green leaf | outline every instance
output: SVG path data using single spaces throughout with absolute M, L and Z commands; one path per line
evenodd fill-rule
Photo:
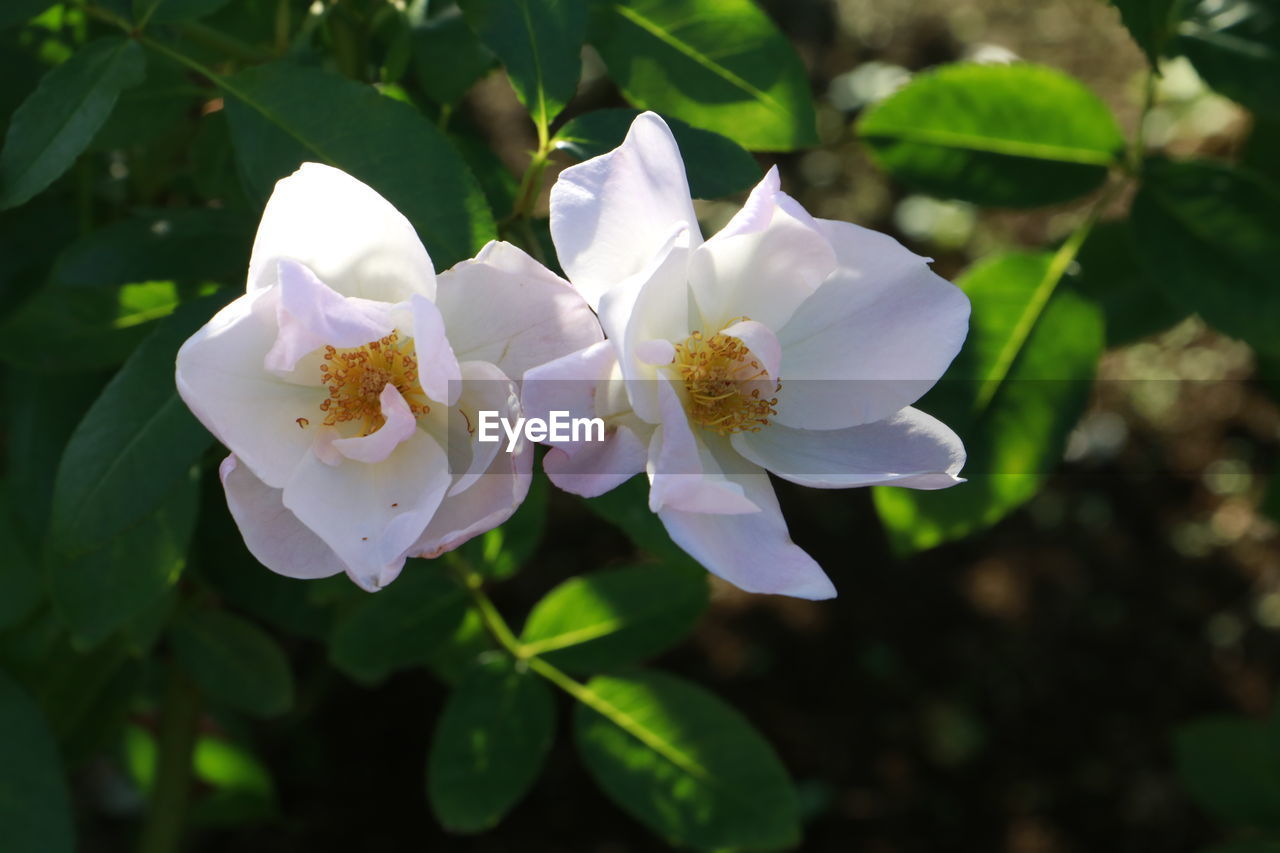
M 800 839 L 797 799 L 793 785 L 773 750 L 739 713 L 702 688 L 659 672 L 639 672 L 624 676 L 596 676 L 581 691 L 574 721 L 575 740 L 584 763 L 605 792 L 620 806 L 672 844 L 707 849 L 772 850 L 795 845 Z
M 514 669 L 509 657 L 501 655 L 474 665 L 450 694 L 433 736 L 427 767 L 428 797 L 437 819 L 449 832 L 476 833 L 493 827 L 523 797 L 537 777 L 554 739 L 554 704 L 549 688 L 532 671 Z
M 1070 260 L 1070 249 L 1055 254 L 1015 252 L 993 255 L 979 262 L 956 281 L 972 301 L 971 329 L 965 346 L 937 388 L 917 404 L 955 429 L 964 441 L 969 458 L 962 473 L 968 481 L 949 489 L 930 492 L 882 487 L 874 489 L 875 504 L 895 552 L 902 554 L 929 548 L 991 526 L 1030 498 L 1061 459 L 1066 439 L 1088 400 L 1097 363 L 1103 349 L 1103 320 L 1097 305 L 1058 283 Z
M 698 565 L 672 541 L 656 514 L 649 510 L 647 497 L 649 485 L 646 476 L 638 475 L 622 485 L 603 495 L 585 501 L 588 508 L 597 515 L 622 530 L 637 547 L 660 558 L 665 562 L 674 565 Z
M 194 19 L 208 15 L 227 5 L 231 0 L 133 0 L 134 19 L 138 21 L 146 21 L 150 24 L 170 23 Z
M 547 128 L 574 95 L 581 73 L 581 52 L 586 22 L 585 0 L 459 0 L 459 5 L 468 24 L 503 63 L 519 100 L 526 107 L 537 126 Z
M 44 581 L 42 569 L 20 529 L 19 524 L 11 508 L 11 489 L 8 483 L 0 480 L 0 542 L 3 546 L 5 557 L 0 560 L 0 629 L 6 629 L 19 623 L 32 610 L 42 597 Z
M 59 553 L 70 558 L 99 547 L 153 510 L 214 441 L 181 401 L 173 380 L 173 366 L 179 346 L 210 318 L 224 300 L 214 297 L 184 305 L 139 346 L 97 399 L 71 436 L 56 474 L 50 534 Z
M 600 52 L 612 77 L 632 104 L 685 120 L 695 126 L 722 134 L 751 150 L 789 151 L 816 144 L 815 111 L 806 71 L 790 42 L 752 0 L 593 0 L 588 40 Z
M 232 211 L 202 208 L 142 211 L 135 211 L 132 217 L 99 229 L 73 243 L 59 255 L 52 277 L 57 284 L 84 287 L 118 286 L 134 282 L 170 280 L 192 283 L 212 281 L 242 286 L 256 224 L 244 215 Z
M 49 546 L 51 595 L 61 617 L 81 647 L 92 647 L 145 612 L 170 591 L 184 568 L 197 507 L 197 481 L 194 475 L 182 479 L 163 497 L 155 511 L 99 548 L 73 556 L 64 556 L 55 540 Z
M 753 156 L 734 141 L 717 133 L 699 129 L 673 118 L 665 118 L 677 141 L 688 176 L 691 193 L 696 198 L 715 199 L 748 189 L 761 179 L 761 171 Z M 554 137 L 554 145 L 580 161 L 606 153 L 620 145 L 639 111 L 628 109 L 604 109 L 578 116 L 563 126 Z
M 8 27 L 27 22 L 54 4 L 54 0 L 6 0 L 5 4 L 0 9 L 0 28 Z
M 1105 319 L 1107 347 L 1114 347 L 1128 344 L 1153 334 L 1164 331 L 1186 318 L 1189 312 L 1168 299 L 1163 290 L 1148 278 L 1140 268 L 1134 249 L 1132 229 L 1126 220 L 1095 225 L 1077 256 L 1078 272 L 1070 278 L 1072 286 L 1082 294 L 1095 300 L 1102 308 Z
M 264 631 L 242 618 L 222 610 L 191 610 L 182 613 L 172 628 L 171 635 L 174 652 L 179 663 L 197 685 L 214 700 L 240 711 L 260 717 L 278 716 L 291 709 L 294 697 L 293 679 L 286 656 L 277 643 Z
M 1146 55 L 1152 67 L 1157 67 L 1160 58 L 1164 53 L 1164 47 L 1175 25 L 1174 14 L 1179 0 L 1111 0 L 1112 4 L 1118 7 L 1122 21 L 1134 40 Z
M 1177 28 L 1176 48 L 1190 60 L 1201 77 L 1214 89 L 1253 110 L 1272 118 L 1280 118 L 1280 11 L 1274 3 L 1255 0 L 1198 0 Z
M 227 112 L 240 169 L 250 189 L 265 199 L 277 180 L 288 175 L 306 160 L 334 165 L 373 187 L 399 209 L 414 225 L 439 270 L 468 257 L 496 235 L 494 222 L 479 186 L 445 136 L 410 105 L 379 94 L 375 89 L 323 71 L 280 62 L 245 69 L 236 75 L 217 81 L 228 97 Z
M 1184 785 L 1199 804 L 1219 819 L 1233 824 L 1280 829 L 1280 734 L 1274 724 L 1233 717 L 1216 716 L 1200 719 L 1179 728 L 1175 737 L 1175 757 L 1177 769 Z
M 555 665 L 579 672 L 609 669 L 648 658 L 678 643 L 693 627 L 709 602 L 706 573 L 696 568 L 651 564 L 598 572 L 577 577 L 561 583 L 536 604 L 523 629 L 521 640 L 529 653 L 539 655 Z
M 408 562 L 400 577 L 379 592 L 367 596 L 337 624 L 330 643 L 330 658 L 337 667 L 360 681 L 373 684 L 401 669 L 425 664 L 439 645 L 452 635 L 461 623 L 467 610 L 465 592 L 437 566 L 414 560 Z
M 868 145 L 877 164 L 903 183 L 929 194 L 991 206 L 1026 207 L 1056 203 L 1085 194 L 1101 184 L 1123 148 L 1123 137 L 1105 103 L 1075 79 L 1051 68 L 1015 62 L 1008 65 L 953 64 L 915 77 L 907 86 L 869 110 L 859 123 L 858 132 Z
M 1280 243 L 1275 238 L 1275 224 L 1280 221 L 1280 189 L 1262 177 L 1226 165 L 1204 161 L 1172 162 L 1158 159 L 1147 162 L 1142 187 L 1133 204 L 1132 217 L 1138 257 L 1149 279 L 1160 282 L 1168 297 L 1188 311 L 1198 312 L 1206 321 L 1224 333 L 1245 339 L 1259 350 L 1280 353 L 1276 332 L 1280 325 L 1280 289 L 1275 286 L 1276 270 L 1280 268 Z
M 107 119 L 121 91 L 142 81 L 145 69 L 145 60 L 140 46 L 132 40 L 110 36 L 82 48 L 66 62 L 50 71 L 12 117 L 0 156 L 0 209 L 17 206 L 40 192 L 69 168 Z
M 460 15 L 455 13 L 429 19 L 421 26 L 414 28 L 411 38 L 412 51 L 411 66 L 415 79 L 423 93 L 435 103 L 446 106 L 456 104 L 477 80 L 495 66 L 496 60 L 492 53 L 479 41 Z
M 0 833 L 6 853 L 71 853 L 75 848 L 73 819 L 61 762 L 52 736 L 36 705 L 4 674 L 0 672 Z

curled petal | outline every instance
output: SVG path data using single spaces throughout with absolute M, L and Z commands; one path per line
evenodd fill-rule
M 922 489 L 945 488 L 962 482 L 958 475 L 965 462 L 964 446 L 958 436 L 940 421 L 914 408 L 907 408 L 882 421 L 836 430 L 801 430 L 774 424 L 756 433 L 739 433 L 731 437 L 733 445 L 745 458 L 783 478 L 802 485 L 820 488 L 842 488 L 876 485 L 891 485 Z
M 282 374 L 292 372 L 303 357 L 326 345 L 342 348 L 358 347 L 389 334 L 394 327 L 386 305 L 368 300 L 344 297 L 325 284 L 307 267 L 288 258 L 278 261 L 277 339 L 264 360 L 265 369 Z
M 385 420 L 379 429 L 366 436 L 334 439 L 329 443 L 341 456 L 354 461 L 372 464 L 384 461 L 400 444 L 413 436 L 417 428 L 416 419 L 400 392 L 393 384 L 387 383 L 380 395 L 381 412 Z
M 667 125 L 657 114 L 646 112 L 635 119 L 623 143 L 617 149 L 562 171 L 552 189 L 550 204 L 550 228 L 559 258 L 571 282 L 594 309 L 605 292 L 642 269 L 664 245 L 674 224 L 683 223 L 687 228 L 681 239 L 685 248 L 702 242 L 679 149 Z
M 581 442 L 576 448 L 566 449 L 554 447 L 548 451 L 543 461 L 544 470 L 551 482 L 561 489 L 583 497 L 596 497 L 610 491 L 644 470 L 648 453 L 645 445 L 631 429 L 624 425 L 610 431 L 603 442 Z
M 341 170 L 315 163 L 306 163 L 294 174 L 278 182 L 264 210 L 251 257 L 248 279 L 249 291 L 270 288 L 277 280 L 277 261 L 287 258 L 300 262 L 341 295 L 392 303 L 404 302 L 416 293 L 433 299 L 435 292 L 435 275 L 431 260 L 409 221 L 376 191 Z
M 458 361 L 446 335 L 444 319 L 436 305 L 430 300 L 421 296 L 414 296 L 410 303 L 412 311 L 414 345 L 418 367 L 418 380 L 423 390 L 430 399 L 453 406 L 461 392 L 461 373 Z

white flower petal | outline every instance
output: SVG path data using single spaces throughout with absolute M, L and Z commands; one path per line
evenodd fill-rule
M 613 489 L 645 470 L 648 453 L 645 444 L 631 429 L 624 425 L 615 428 L 607 434 L 604 442 L 580 442 L 573 448 L 552 447 L 543 459 L 543 468 L 551 482 L 561 489 L 583 497 L 596 497 Z
M 671 383 L 665 380 L 657 380 L 652 383 L 657 390 L 662 414 L 662 424 L 650 441 L 648 470 L 650 482 L 649 507 L 655 513 L 667 507 L 690 512 L 736 514 L 757 512 L 760 508 L 746 497 L 741 486 L 726 476 L 708 445 L 725 440 L 707 433 L 695 434 L 689 424 L 684 407 Z
M 336 552 L 357 585 L 372 591 L 389 584 L 398 574 L 410 549 L 422 534 L 451 483 L 445 451 L 426 433 L 418 429 L 410 439 L 400 444 L 388 458 L 374 465 L 347 460 L 334 467 L 308 453 L 283 491 L 284 505 Z
M 692 252 L 689 264 L 689 282 L 701 315 L 704 334 L 713 334 L 729 322 L 744 316 L 778 331 L 836 267 L 836 253 L 818 225 L 795 201 L 780 191 L 776 167 L 770 170 L 728 225 Z
M 962 441 L 951 429 L 930 415 L 913 408 L 907 408 L 882 421 L 836 430 L 800 430 L 774 424 L 756 433 L 739 433 L 732 436 L 732 444 L 745 458 L 783 478 L 802 485 L 820 488 L 842 488 L 876 485 L 890 485 L 924 489 L 945 488 L 963 481 L 957 476 L 966 461 Z
M 657 513 L 673 541 L 713 573 L 748 592 L 777 594 L 809 599 L 827 599 L 837 595 L 834 586 L 815 561 L 791 541 L 772 486 L 766 473 L 758 468 L 754 474 L 745 468 L 732 474 L 748 500 L 760 508 L 759 512 L 733 515 L 693 513 L 667 508 Z
M 671 234 L 660 252 L 640 271 L 604 295 L 600 302 L 600 321 L 606 335 L 616 348 L 620 370 L 632 407 L 639 417 L 651 423 L 657 423 L 660 418 L 655 382 L 657 371 L 635 348 L 652 340 L 683 341 L 689 334 L 689 293 L 687 283 L 687 266 L 688 250 L 678 246 L 682 228 Z
M 219 470 L 230 512 L 239 527 L 247 548 L 259 562 L 272 571 L 287 577 L 303 579 L 324 578 L 343 572 L 345 567 L 334 551 L 283 506 L 282 490 L 268 487 L 231 454 L 221 463 Z
M 663 119 L 649 112 L 636 117 L 621 147 L 562 171 L 551 191 L 550 226 L 559 259 L 571 282 L 594 309 L 604 294 L 615 285 L 642 269 L 661 248 L 677 222 L 688 226 L 681 245 L 696 246 L 701 239 L 678 146 Z
M 369 435 L 332 440 L 329 445 L 347 459 L 371 464 L 383 461 L 402 443 L 412 437 L 417 428 L 416 418 L 396 386 L 388 382 L 380 394 L 380 408 L 385 421 L 381 427 Z
M 226 447 L 271 488 L 283 488 L 315 439 L 317 427 L 299 425 L 323 418 L 319 405 L 327 395 L 318 383 L 313 388 L 291 383 L 264 370 L 264 358 L 276 340 L 276 290 L 241 296 L 219 312 L 206 325 L 184 343 L 177 356 L 175 378 L 177 389 L 192 412 Z
M 498 367 L 486 362 L 464 362 L 460 365 L 462 380 L 459 398 L 449 412 L 447 444 L 451 469 L 455 474 L 455 480 L 449 492 L 451 496 L 467 490 L 492 467 L 495 457 L 506 451 L 507 438 L 501 434 L 498 442 L 481 442 L 477 440 L 479 412 L 485 410 L 497 412 L 499 417 L 513 421 L 520 413 L 519 401 L 515 385 Z
M 526 370 L 603 340 L 597 319 L 580 295 L 567 283 L 518 248 L 504 242 L 490 242 L 474 259 L 462 262 L 440 275 L 436 302 L 445 320 L 450 343 L 459 360 L 492 362 L 511 379 L 521 380 Z
M 531 480 L 533 445 L 526 443 L 523 448 L 513 453 L 500 452 L 494 455 L 488 469 L 460 494 L 452 492 L 444 499 L 422 535 L 411 549 L 411 555 L 432 558 L 458 547 L 473 537 L 496 527 L 509 519 L 527 495 Z
M 413 319 L 413 335 L 415 354 L 418 367 L 418 380 L 423 390 L 431 400 L 442 402 L 450 406 L 454 405 L 461 390 L 461 374 L 459 364 L 446 333 L 444 320 L 437 306 L 430 300 L 422 296 L 414 296 L 410 302 Z
M 342 295 L 393 303 L 406 301 L 414 294 L 435 297 L 435 277 L 432 262 L 410 222 L 376 191 L 339 169 L 307 162 L 294 174 L 278 182 L 264 210 L 251 257 L 248 279 L 248 290 L 266 289 L 276 282 L 278 260 L 289 258 L 300 262 Z
M 393 328 L 389 307 L 384 303 L 342 296 L 316 277 L 310 269 L 289 258 L 278 261 L 277 339 L 264 360 L 265 369 L 282 374 L 292 372 L 303 357 L 326 345 L 342 348 L 358 347 L 389 334 Z
M 775 423 L 806 429 L 835 429 L 882 420 L 918 399 L 936 382 L 959 351 L 968 329 L 969 303 L 963 292 L 931 271 L 925 259 L 910 252 L 891 237 L 847 223 L 820 220 L 820 225 L 837 251 L 840 267 L 777 333 L 782 346 L 784 376 Z

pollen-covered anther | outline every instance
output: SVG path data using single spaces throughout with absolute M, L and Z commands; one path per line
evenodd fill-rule
M 419 384 L 416 355 L 412 339 L 401 339 L 396 332 L 359 347 L 340 349 L 325 345 L 320 371 L 321 382 L 327 387 L 328 396 L 318 407 L 325 413 L 324 426 L 335 426 L 349 421 L 358 424 L 361 437 L 379 429 L 385 421 L 381 408 L 380 396 L 387 384 L 394 384 L 416 418 L 428 414 L 430 409 L 427 399 Z
M 684 342 L 675 346 L 674 366 L 683 380 L 688 394 L 688 409 L 690 417 L 696 423 L 721 435 L 743 432 L 755 432 L 768 425 L 770 417 L 776 415 L 777 397 L 763 394 L 776 394 L 782 383 L 771 379 L 759 360 L 743 342 L 737 338 L 717 332 L 708 338 L 699 331 L 694 331 Z M 730 320 L 723 329 L 746 318 Z

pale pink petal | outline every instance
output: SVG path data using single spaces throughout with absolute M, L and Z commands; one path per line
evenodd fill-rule
M 488 471 L 492 469 L 494 459 L 501 453 L 506 453 L 507 439 L 502 430 L 498 442 L 480 442 L 477 433 L 480 411 L 490 411 L 512 422 L 521 414 L 516 386 L 499 368 L 487 362 L 464 362 L 460 364 L 461 378 L 461 392 L 455 406 L 450 409 L 446 445 L 450 461 L 450 468 L 456 477 L 448 494 L 456 495 L 470 488 Z
M 286 577 L 308 579 L 328 577 L 342 572 L 346 567 L 329 546 L 299 521 L 295 515 L 283 506 L 283 490 L 268 487 L 233 455 L 229 455 L 220 465 L 219 472 L 231 514 L 238 526 L 250 553 L 268 569 Z
M 882 421 L 842 429 L 822 431 L 796 429 L 773 424 L 756 433 L 739 433 L 732 436 L 733 445 L 745 458 L 783 478 L 802 485 L 820 488 L 842 488 L 876 485 L 891 485 L 922 489 L 945 488 L 962 482 L 958 476 L 966 458 L 962 442 L 954 432 L 932 416 L 913 408 L 907 408 Z
M 278 262 L 277 338 L 264 360 L 265 369 L 282 374 L 292 372 L 303 357 L 326 345 L 342 348 L 358 347 L 389 334 L 394 329 L 390 313 L 386 304 L 342 296 L 316 277 L 312 271 L 296 261 L 285 259 Z
M 634 356 L 645 364 L 659 366 L 671 364 L 675 357 L 676 352 L 675 347 L 671 341 L 663 339 L 653 339 L 651 340 L 643 340 L 637 343 L 634 348 Z
M 474 259 L 462 262 L 440 275 L 436 302 L 445 321 L 450 343 L 459 360 L 492 362 L 509 377 L 519 381 L 527 370 L 602 340 L 603 336 L 595 315 L 569 283 L 553 273 L 518 248 L 504 242 L 489 242 Z
M 379 396 L 381 412 L 385 420 L 381 427 L 369 435 L 335 439 L 330 444 L 342 456 L 348 459 L 369 464 L 382 462 L 402 443 L 412 437 L 417 428 L 417 420 L 396 386 L 388 382 Z
M 672 540 L 711 572 L 748 592 L 777 594 L 809 599 L 833 598 L 837 593 L 830 580 L 814 560 L 791 541 L 772 486 L 764 470 L 743 466 L 731 474 L 748 500 L 761 509 L 757 512 L 733 515 L 692 513 L 666 508 L 658 513 Z
M 558 257 L 571 282 L 594 309 L 605 292 L 642 269 L 663 246 L 676 223 L 688 226 L 681 239 L 684 247 L 697 245 L 701 240 L 679 149 L 665 122 L 654 113 L 643 113 L 635 119 L 621 147 L 562 171 L 551 191 L 550 226 Z
M 208 430 L 270 487 L 282 488 L 311 446 L 324 413 L 318 408 L 327 395 L 322 387 L 306 387 L 286 381 L 262 369 L 264 360 L 276 338 L 276 290 L 255 292 L 232 301 L 181 346 L 176 361 L 175 382 L 182 399 Z
M 410 222 L 377 192 L 339 169 L 307 162 L 294 174 L 278 182 L 264 210 L 251 257 L 248 279 L 249 291 L 270 288 L 277 280 L 277 261 L 288 258 L 302 263 L 341 295 L 391 303 L 404 302 L 416 293 L 433 299 L 436 290 L 433 264 Z
M 411 547 L 419 539 L 442 500 L 451 482 L 445 450 L 426 432 L 418 430 L 381 463 L 369 464 L 347 460 L 333 467 L 308 453 L 283 491 L 284 505 L 336 552 L 354 581 L 367 590 L 374 591 L 391 582 L 398 574 Z
M 551 482 L 561 489 L 583 497 L 596 497 L 613 489 L 645 470 L 648 453 L 646 446 L 631 429 L 624 425 L 616 427 L 607 433 L 604 442 L 581 442 L 571 448 L 552 447 L 543 458 L 543 468 Z
M 551 411 L 567 411 L 573 417 L 588 417 L 603 416 L 598 407 L 600 386 L 614 374 L 617 364 L 616 350 L 610 341 L 602 341 L 526 371 L 521 388 L 521 405 L 526 417 L 548 420 Z
M 836 253 L 818 225 L 794 200 L 780 192 L 776 166 L 760 181 L 745 205 L 726 227 L 693 251 L 689 264 L 689 280 L 701 317 L 701 331 L 709 336 L 741 316 L 758 322 L 776 331 L 781 328 L 836 267 Z
M 531 481 L 531 470 L 534 454 L 532 445 L 527 443 L 515 453 L 500 452 L 494 455 L 488 469 L 462 493 L 452 493 L 444 499 L 422 535 L 411 549 L 411 555 L 431 558 L 458 547 L 473 537 L 496 527 L 508 520 L 526 497 Z
M 458 361 L 447 337 L 444 320 L 437 306 L 430 300 L 421 296 L 414 296 L 411 300 L 414 346 L 418 368 L 418 380 L 423 390 L 431 400 L 442 402 L 450 406 L 454 405 L 461 390 L 461 374 Z M 482 311 L 478 304 L 473 310 Z
M 689 334 L 687 271 L 688 250 L 679 246 L 679 231 L 671 234 L 662 249 L 645 268 L 604 295 L 600 302 L 600 321 L 607 337 L 616 347 L 621 375 L 632 407 L 639 417 L 651 423 L 657 423 L 660 417 L 655 385 L 657 370 L 636 352 L 636 347 L 653 340 L 683 341 Z
M 837 251 L 840 267 L 777 333 L 783 352 L 784 383 L 780 393 L 776 423 L 807 429 L 834 429 L 883 420 L 918 399 L 939 379 L 961 347 L 968 329 L 969 301 L 960 290 L 931 271 L 926 259 L 914 254 L 890 237 L 845 222 L 818 221 Z
M 744 495 L 742 487 L 726 475 L 707 444 L 724 440 L 705 433 L 697 434 L 691 429 L 684 407 L 671 383 L 665 380 L 655 380 L 653 384 L 658 394 L 662 417 L 661 426 L 650 441 L 648 470 L 650 482 L 649 507 L 656 512 L 666 507 L 690 512 L 732 514 L 757 512 L 759 508 Z

